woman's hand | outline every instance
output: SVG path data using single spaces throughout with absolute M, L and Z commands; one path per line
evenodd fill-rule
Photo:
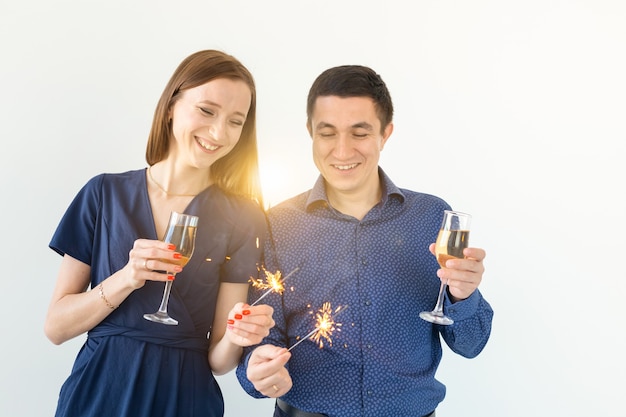
M 45 322 L 45 333 L 53 343 L 60 344 L 93 328 L 116 309 L 135 290 L 144 286 L 146 280 L 163 281 L 174 279 L 174 275 L 183 269 L 174 263 L 180 256 L 172 245 L 157 240 L 137 239 L 129 253 L 129 261 L 125 266 L 101 282 L 96 291 L 88 291 L 92 271 L 90 266 L 68 255 L 64 255 L 60 268 Z M 168 271 L 166 275 L 158 271 Z
M 227 328 L 226 335 L 231 343 L 244 347 L 254 345 L 259 343 L 269 334 L 269 330 L 273 327 L 275 323 L 272 317 L 273 313 L 273 308 L 268 305 L 260 305 L 252 306 L 242 303 L 237 303 L 229 313 L 227 323 Z
M 213 325 L 210 333 L 209 362 L 214 375 L 223 375 L 236 367 L 242 355 L 244 346 L 249 346 L 260 343 L 264 337 L 269 334 L 269 329 L 274 326 L 273 313 L 273 307 L 266 305 L 259 305 L 252 307 L 241 301 L 246 299 L 250 284 L 224 282 L 220 284 Z
M 180 259 L 181 255 L 175 251 L 175 245 L 156 240 L 138 239 L 134 242 L 133 247 L 129 253 L 129 260 L 126 266 L 122 270 L 123 274 L 126 278 L 128 285 L 133 289 L 137 289 L 143 287 L 146 281 L 162 281 L 173 280 L 175 274 L 181 272 L 183 268 L 179 265 L 175 264 L 176 260 Z M 166 271 L 166 274 L 159 271 Z

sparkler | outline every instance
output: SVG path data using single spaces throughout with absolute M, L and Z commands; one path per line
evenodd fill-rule
M 336 316 L 347 308 L 347 306 L 339 306 L 333 312 L 330 302 L 325 302 L 316 314 L 316 326 L 312 331 L 288 349 L 289 352 L 305 340 L 310 338 L 316 342 L 321 350 L 324 345 L 324 339 L 328 342 L 329 346 L 332 346 L 332 339 L 331 337 L 334 331 L 340 331 L 342 324 L 335 321 Z
M 260 296 L 251 306 L 255 305 L 272 292 L 274 291 L 279 294 L 283 293 L 285 289 L 284 282 L 296 272 L 300 269 L 297 267 L 288 274 L 288 275 L 281 279 L 281 272 L 272 273 L 264 268 L 263 269 L 266 276 L 264 281 L 261 279 L 254 279 L 250 278 L 250 281 L 253 287 L 262 290 L 267 289 L 267 291 Z

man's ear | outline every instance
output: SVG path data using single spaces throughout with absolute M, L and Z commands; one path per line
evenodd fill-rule
M 391 135 L 394 127 L 392 122 L 390 122 L 385 128 L 383 132 L 383 136 L 381 141 L 380 150 L 382 151 L 387 141 Z

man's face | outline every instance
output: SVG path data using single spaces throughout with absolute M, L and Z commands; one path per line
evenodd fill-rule
M 393 125 L 389 124 L 382 133 L 380 123 L 373 100 L 367 97 L 354 97 L 322 96 L 317 98 L 311 117 L 309 132 L 312 138 L 313 158 L 318 169 L 326 181 L 328 195 L 347 195 L 364 198 L 373 192 L 377 191 L 379 186 L 378 169 L 380 154 L 393 129 Z

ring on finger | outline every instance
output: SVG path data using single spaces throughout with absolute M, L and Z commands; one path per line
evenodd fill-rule
M 279 389 L 275 384 L 273 385 L 272 386 L 275 392 L 277 392 Z
M 147 268 L 147 263 L 148 259 L 145 259 L 143 263 L 144 270 L 145 268 L 148 271 L 150 271 L 148 267 Z

